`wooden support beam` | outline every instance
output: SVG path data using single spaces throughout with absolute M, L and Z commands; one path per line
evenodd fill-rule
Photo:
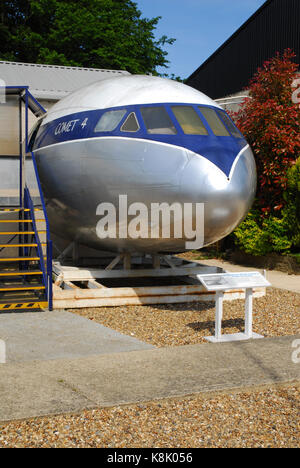
M 116 256 L 105 269 L 106 270 L 111 270 L 120 262 L 123 257 L 123 254 L 119 254 L 121 255 Z
M 195 276 L 198 274 L 211 273 L 212 271 L 210 267 L 204 268 L 200 266 L 192 267 L 178 267 L 174 268 L 144 269 L 119 270 L 97 269 L 91 269 L 71 267 L 65 267 L 58 264 L 54 264 L 53 269 L 54 273 L 58 276 L 62 273 L 64 280 L 72 281 L 87 281 L 91 279 L 110 278 L 127 278 L 150 277 L 160 277 L 183 276 Z
M 124 269 L 126 270 L 130 270 L 131 268 L 131 254 L 129 253 L 125 253 L 123 259 Z
M 186 302 L 215 301 L 215 291 L 208 292 L 200 282 L 196 275 L 218 273 L 220 269 L 216 267 L 210 267 L 187 261 L 181 262 L 178 258 L 161 256 L 169 266 L 157 268 L 151 268 L 151 261 L 158 267 L 158 256 L 146 259 L 144 268 L 120 269 L 114 269 L 123 258 L 125 268 L 129 267 L 130 255 L 120 254 L 113 259 L 105 269 L 95 268 L 90 269 L 60 265 L 57 261 L 53 266 L 53 271 L 56 278 L 53 290 L 54 307 L 61 308 L 101 307 L 133 305 L 175 303 Z M 171 278 L 182 277 L 181 285 L 122 287 L 105 287 L 96 279 L 118 279 L 143 278 L 145 277 L 167 277 Z M 224 300 L 230 300 L 241 299 L 245 297 L 245 289 L 237 289 L 224 292 Z M 265 288 L 255 288 L 253 297 L 261 297 L 265 295 Z M 73 282 L 85 283 L 82 288 L 76 286 Z M 188 280 L 194 283 L 189 285 Z
M 80 288 L 71 282 L 69 281 L 64 281 L 63 284 L 63 288 L 66 290 L 80 290 Z
M 159 269 L 160 267 L 160 256 L 157 254 L 156 254 L 152 256 L 152 264 L 154 269 Z
M 96 281 L 97 280 L 89 280 L 87 283 L 87 287 L 90 289 L 102 289 L 106 287 L 104 286 Z

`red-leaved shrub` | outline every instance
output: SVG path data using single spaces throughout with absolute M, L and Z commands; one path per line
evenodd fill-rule
M 273 213 L 278 215 L 285 203 L 283 195 L 287 187 L 287 171 L 295 162 L 300 155 L 300 109 L 299 104 L 293 102 L 292 96 L 293 92 L 292 85 L 299 67 L 293 60 L 296 56 L 292 50 L 286 49 L 283 54 L 277 53 L 275 57 L 265 62 L 251 81 L 249 89 L 250 93 L 243 103 L 239 112 L 233 115 L 235 122 L 250 144 L 254 152 L 258 171 L 258 181 L 257 206 L 264 217 Z

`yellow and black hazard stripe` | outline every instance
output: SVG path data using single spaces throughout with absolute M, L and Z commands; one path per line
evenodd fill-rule
M 17 302 L 19 303 L 14 303 L 0 304 L 0 309 L 1 311 L 10 310 L 29 309 L 44 309 L 48 308 L 48 302 Z

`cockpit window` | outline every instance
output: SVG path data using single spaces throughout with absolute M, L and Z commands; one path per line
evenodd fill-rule
M 217 136 L 230 136 L 230 134 L 223 123 L 220 118 L 217 114 L 215 110 L 210 108 L 206 107 L 199 106 L 199 109 L 207 121 L 214 134 Z
M 123 118 L 127 111 L 126 109 L 123 109 L 119 110 L 114 110 L 105 112 L 101 117 L 98 122 L 94 130 L 94 132 L 109 132 L 115 130 Z
M 29 142 L 28 146 L 28 150 L 31 151 L 33 150 L 34 144 L 39 130 L 43 119 L 39 119 L 31 130 L 28 138 Z
M 218 114 L 225 124 L 233 136 L 237 138 L 243 138 L 243 136 L 234 124 L 226 113 L 221 111 L 217 111 Z
M 121 131 L 126 132 L 136 132 L 140 129 L 139 124 L 137 120 L 136 114 L 133 112 L 131 112 L 125 121 L 121 128 Z
M 209 135 L 202 121 L 199 116 L 193 108 L 189 106 L 172 106 L 172 110 L 184 133 L 192 135 Z
M 140 109 L 146 127 L 149 134 L 171 134 L 173 135 L 178 133 L 172 121 L 164 107 L 143 107 Z

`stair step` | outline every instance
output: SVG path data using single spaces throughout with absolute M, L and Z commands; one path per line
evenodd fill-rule
M 0 219 L 0 223 L 32 223 L 32 220 L 30 219 L 24 219 L 26 220 L 19 219 L 15 219 L 9 220 L 5 219 L 5 220 Z
M 0 232 L 0 235 L 33 235 L 36 233 L 33 231 L 25 231 L 11 232 L 7 232 L 4 231 Z M 42 232 L 41 230 L 40 232 Z
M 37 244 L 35 243 L 31 244 L 0 244 L 0 248 L 5 248 L 22 247 L 37 247 Z M 41 246 L 47 246 L 47 244 L 45 243 L 41 243 Z
M 28 208 L 0 208 L 0 213 L 5 212 L 5 213 L 10 212 L 30 212 L 30 209 Z M 43 211 L 42 208 L 34 208 L 34 211 Z
M 1 230 L 0 235 L 34 235 L 35 233 L 35 231 L 20 231 L 10 232 L 2 231 Z M 47 232 L 46 230 L 42 230 L 40 231 L 36 231 L 40 234 L 46 234 Z
M 28 212 L 31 210 L 28 208 L 0 208 L 0 213 L 7 213 L 24 212 Z
M 0 273 L 0 277 L 7 277 L 16 276 L 35 275 L 41 275 L 43 274 L 42 271 L 38 270 L 26 270 L 24 271 L 1 271 Z
M 22 298 L 19 302 L 15 299 L 11 299 L 13 300 L 8 300 L 0 301 L 0 310 L 3 311 L 7 310 L 38 309 L 43 309 L 48 308 L 48 302 L 43 301 L 39 301 L 36 299 L 30 301 L 23 299 Z
M 41 259 L 38 257 L 17 257 L 15 258 L 0 258 L 0 262 L 8 263 L 12 262 L 23 261 L 38 261 Z M 44 257 L 44 260 L 48 259 L 46 258 L 48 257 Z
M 0 219 L 0 223 L 32 223 L 32 220 L 30 219 L 15 219 L 9 220 L 5 219 L 5 220 Z M 45 222 L 45 219 L 36 219 L 35 222 Z
M 41 290 L 45 290 L 45 286 L 41 284 L 38 284 L 34 286 L 32 285 L 0 285 L 0 292 L 3 291 L 26 291 Z

